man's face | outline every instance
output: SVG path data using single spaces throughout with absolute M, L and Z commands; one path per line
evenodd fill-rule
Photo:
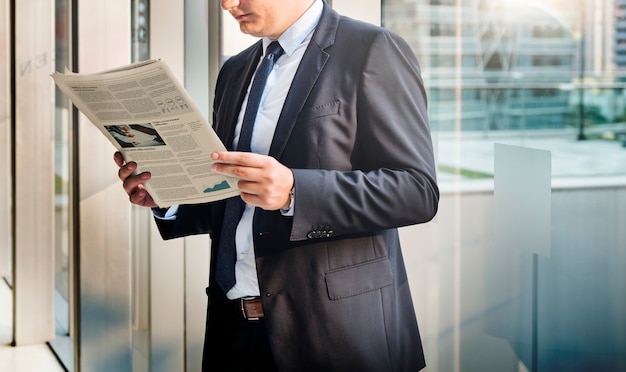
M 238 21 L 241 32 L 257 37 L 266 37 L 275 40 L 309 7 L 313 0 L 222 0 L 221 5 L 223 9 L 228 11 Z

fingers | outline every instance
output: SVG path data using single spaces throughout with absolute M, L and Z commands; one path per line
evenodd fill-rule
M 249 152 L 239 152 L 233 151 L 231 152 L 216 152 L 212 154 L 212 158 L 215 162 L 213 166 L 214 171 L 221 174 L 246 180 L 255 180 L 258 175 L 258 171 L 266 169 L 270 166 L 269 161 L 275 161 L 275 159 L 268 156 L 258 154 Z
M 119 151 L 114 153 L 114 160 L 116 164 L 120 168 L 118 171 L 118 176 L 124 183 L 127 178 L 131 176 L 136 169 L 137 166 L 135 162 L 126 163 L 122 155 Z
M 213 154 L 214 165 L 213 170 L 221 174 L 239 178 L 238 187 L 241 192 L 241 197 L 246 203 L 260 207 L 267 210 L 275 210 L 283 207 L 289 199 L 289 192 L 294 182 L 291 170 L 277 161 L 275 158 L 259 154 L 243 152 L 218 152 Z
M 121 153 L 117 152 L 114 155 L 114 162 L 120 167 L 118 171 L 118 176 L 122 182 L 123 188 L 129 197 L 130 202 L 142 206 L 155 207 L 156 205 L 149 193 L 145 190 L 144 183 L 151 179 L 151 174 L 148 172 L 143 172 L 136 175 L 132 174 L 137 170 L 137 164 L 134 162 L 125 162 Z
M 125 192 L 129 195 L 129 201 L 134 204 L 142 206 L 151 207 L 155 207 L 157 206 L 151 196 L 144 187 L 144 183 L 151 179 L 151 174 L 148 172 L 143 172 L 137 175 L 133 175 L 126 177 L 123 181 L 123 188 Z
M 124 159 L 121 153 L 122 152 L 116 151 L 114 154 L 114 160 L 116 164 L 118 167 L 122 167 L 124 164 Z
M 135 191 L 129 194 L 129 201 L 132 203 L 137 205 L 151 207 L 156 206 L 153 201 L 149 193 L 144 189 L 143 185 L 139 185 L 138 187 L 134 189 Z
M 129 176 L 122 180 L 123 182 L 123 187 L 126 192 L 130 195 L 138 190 L 136 190 L 140 185 L 143 189 L 143 183 L 151 179 L 151 174 L 148 172 L 143 172 L 137 175 L 133 175 Z
M 130 176 L 131 176 L 136 169 L 136 163 L 132 162 L 130 162 L 120 166 L 120 168 L 118 171 L 118 176 L 120 180 L 124 181 Z
M 150 172 L 143 172 L 137 175 L 133 175 L 137 168 L 137 163 L 130 161 L 132 162 L 125 163 L 119 152 L 115 152 L 114 159 L 116 163 L 120 168 L 118 171 L 118 176 L 124 185 L 124 189 L 130 194 L 130 191 L 137 187 L 140 184 L 150 179 Z
M 244 181 L 258 182 L 261 175 L 265 171 L 272 165 L 267 162 L 274 159 L 269 157 L 253 153 L 243 152 L 217 152 L 212 155 L 212 157 L 215 162 L 212 167 L 213 171 L 228 176 L 237 178 Z
M 267 161 L 268 156 L 250 152 L 226 151 L 221 152 L 214 152 L 211 156 L 214 161 L 218 164 L 226 164 L 239 165 L 253 167 L 258 167 L 263 165 Z
M 134 192 L 137 187 L 147 181 L 151 179 L 151 174 L 148 172 L 143 172 L 134 176 L 133 174 L 136 170 L 137 166 L 135 162 L 129 162 L 120 168 L 118 172 L 118 176 L 122 182 L 125 191 L 130 195 Z

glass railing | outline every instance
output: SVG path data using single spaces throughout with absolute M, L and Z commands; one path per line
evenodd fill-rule
M 532 82 L 532 80 L 504 79 L 496 83 L 460 83 L 456 88 L 451 84 L 430 81 L 429 92 L 429 115 L 432 129 L 438 140 L 439 170 L 441 180 L 464 180 L 493 177 L 493 143 L 503 143 L 549 150 L 553 157 L 553 177 L 581 177 L 626 176 L 626 86 L 621 76 L 591 78 L 583 84 L 562 82 Z M 460 147 L 463 156 L 458 156 Z

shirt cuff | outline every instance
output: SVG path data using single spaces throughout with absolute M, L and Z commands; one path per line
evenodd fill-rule
M 281 208 L 280 210 L 282 215 L 285 216 L 292 216 L 294 215 L 295 203 L 295 184 L 294 186 L 290 191 L 290 203 L 288 209 L 285 209 Z
M 167 208 L 152 208 L 153 215 L 157 218 L 163 220 L 175 220 L 178 208 L 178 205 L 174 205 Z

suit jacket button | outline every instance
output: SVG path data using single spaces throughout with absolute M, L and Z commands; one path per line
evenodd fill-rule
M 325 236 L 325 232 L 324 231 L 316 230 L 312 230 L 314 231 L 310 231 L 307 235 L 308 238 L 313 239 L 321 238 Z

